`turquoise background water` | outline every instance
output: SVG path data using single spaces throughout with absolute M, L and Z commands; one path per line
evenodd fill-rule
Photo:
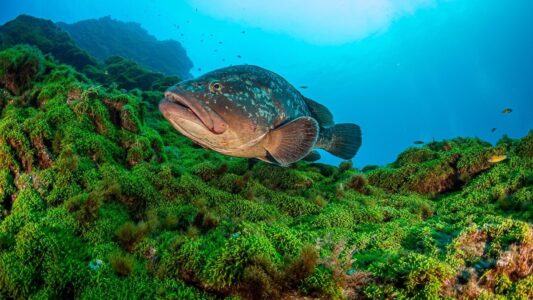
M 404 3 L 413 9 L 387 12 L 375 8 L 367 15 L 363 9 L 355 12 L 352 21 L 346 12 L 336 20 L 335 13 L 344 11 L 342 7 L 324 7 L 325 3 L 341 5 L 344 1 L 290 1 L 290 10 L 274 1 L 262 18 L 261 9 L 250 9 L 253 2 L 240 6 L 239 1 L 51 1 L 13 1 L 1 0 L 0 23 L 8 21 L 23 13 L 56 21 L 70 22 L 109 15 L 117 20 L 138 22 L 159 39 L 176 39 L 182 43 L 195 66 L 192 71 L 194 75 L 232 64 L 256 64 L 277 72 L 296 86 L 309 86 L 301 93 L 328 106 L 338 122 L 355 122 L 363 128 L 363 145 L 354 161 L 355 165 L 384 164 L 393 161 L 398 153 L 418 140 L 428 141 L 464 136 L 475 136 L 494 143 L 504 134 L 514 137 L 524 136 L 533 126 L 533 1 L 522 0 L 380 1 L 358 1 L 364 9 L 371 3 Z M 325 153 L 323 161 L 336 164 L 339 160 Z M 507 107 L 513 108 L 513 113 L 504 115 L 500 112 Z M 369 15 L 368 23 L 357 19 Z

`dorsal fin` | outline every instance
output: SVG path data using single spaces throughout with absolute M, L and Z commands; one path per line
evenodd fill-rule
M 266 143 L 264 146 L 271 158 L 265 158 L 269 160 L 274 159 L 279 165 L 286 166 L 299 160 L 308 155 L 317 142 L 319 131 L 318 122 L 313 118 L 308 116 L 304 116 L 293 120 L 269 132 Z
M 311 99 L 304 97 L 306 103 L 312 115 L 318 122 L 321 128 L 322 127 L 330 127 L 334 125 L 333 115 L 332 114 L 327 107 Z

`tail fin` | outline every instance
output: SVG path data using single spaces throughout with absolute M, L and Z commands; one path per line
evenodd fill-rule
M 321 136 L 319 140 L 319 147 L 340 158 L 345 159 L 350 159 L 355 156 L 362 143 L 362 136 L 360 127 L 358 125 L 349 123 L 337 124 L 329 128 L 321 128 Z

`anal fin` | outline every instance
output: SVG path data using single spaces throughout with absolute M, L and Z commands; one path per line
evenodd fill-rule
M 318 151 L 314 150 L 307 155 L 308 156 L 303 157 L 302 161 L 303 160 L 309 162 L 313 162 L 318 161 L 321 157 L 320 153 Z

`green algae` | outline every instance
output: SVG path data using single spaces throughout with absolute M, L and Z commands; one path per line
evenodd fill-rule
M 80 70 L 87 66 L 96 65 L 96 60 L 89 55 L 86 51 L 79 49 L 68 33 L 62 30 L 53 21 L 33 17 L 28 15 L 21 15 L 16 18 L 0 26 L 0 48 L 5 48 L 14 46 L 18 44 L 27 44 L 32 45 L 40 49 L 45 54 L 49 53 L 62 62 L 71 65 Z
M 498 297 L 525 299 L 533 297 L 530 253 L 533 248 L 532 226 L 533 132 L 519 140 L 504 138 L 496 146 L 471 138 L 457 138 L 406 150 L 392 164 L 382 167 L 371 166 L 360 172 L 347 162 L 338 167 L 302 162 L 285 169 L 260 162 L 253 164 L 244 159 L 226 157 L 198 147 L 175 131 L 156 109 L 162 90 L 121 92 L 116 85 L 101 86 L 67 65 L 61 65 L 29 46 L 17 46 L 0 52 L 0 280 L 0 298 L 145 298 L 208 299 L 225 297 L 262 299 L 303 296 L 327 298 L 381 298 Z M 488 163 L 489 156 L 505 153 L 509 159 L 497 164 Z M 96 271 L 88 266 L 95 258 L 103 262 Z
M 75 76 L 86 77 L 105 86 L 113 85 L 119 88 L 128 89 L 140 88 L 146 90 L 157 88 L 165 88 L 180 80 L 177 76 L 166 76 L 161 73 L 149 70 L 137 62 L 141 61 L 150 62 L 149 58 L 133 60 L 118 56 L 106 57 L 100 62 L 76 44 L 69 34 L 52 21 L 25 15 L 21 15 L 0 27 L 0 50 L 7 50 L 1 60 L 2 66 L 0 76 L 0 81 L 4 87 L 18 96 L 22 91 L 12 89 L 25 89 L 25 83 L 28 83 L 43 70 L 40 56 L 44 55 L 37 51 L 31 55 L 26 51 L 20 51 L 15 48 L 22 44 L 34 46 L 46 55 L 51 55 L 58 61 L 73 67 L 83 74 L 70 72 Z M 141 47 L 156 47 L 155 39 L 143 31 L 127 29 L 128 25 L 120 23 L 126 28 L 112 28 L 125 41 L 137 43 Z M 176 62 L 184 60 L 180 74 L 189 77 L 188 69 L 192 64 L 177 41 L 167 41 L 162 45 L 167 55 L 173 48 L 180 51 L 170 54 Z M 69 72 L 69 67 L 64 66 L 55 68 L 56 75 L 47 77 L 50 81 L 54 81 L 59 88 L 61 83 L 60 77 L 64 71 Z M 165 60 L 152 57 L 159 66 Z M 94 38 L 100 38 L 100 32 L 90 35 Z M 11 77 L 6 79 L 5 69 Z M 131 50 L 127 49 L 128 54 L 131 54 Z M 13 69 L 16 65 L 19 69 Z M 8 49 L 15 47 L 12 51 Z M 120 53 L 125 52 L 116 50 Z

